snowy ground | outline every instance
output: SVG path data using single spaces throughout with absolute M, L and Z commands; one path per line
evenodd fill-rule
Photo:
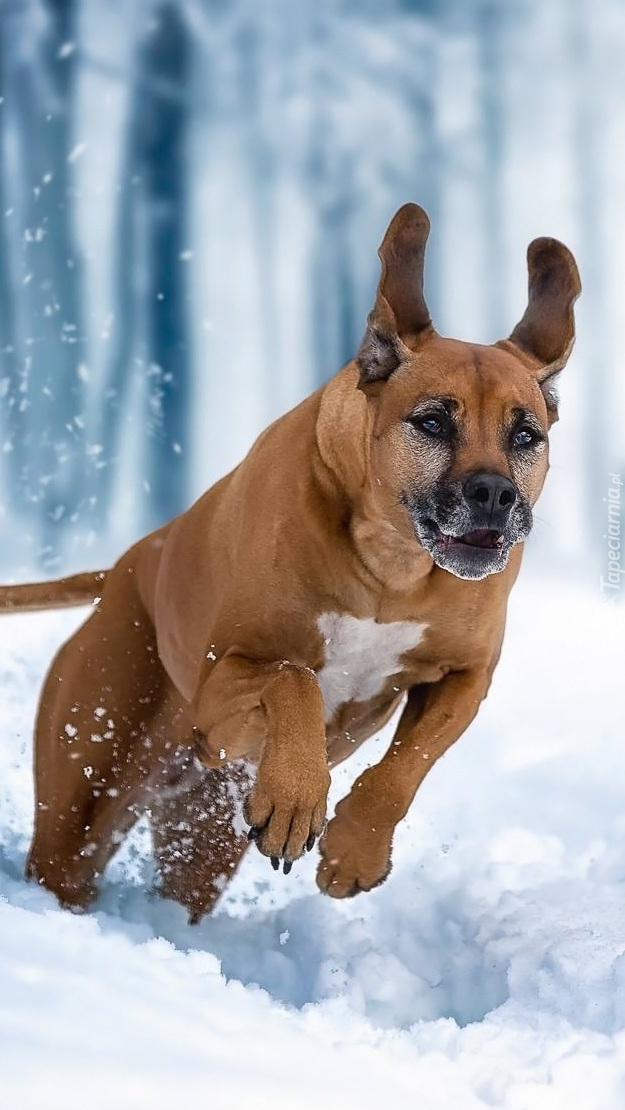
M 23 881 L 22 871 L 31 818 L 30 735 L 38 682 L 55 646 L 79 620 L 75 613 L 3 617 L 0 626 L 0 1105 L 7 1110 L 206 1107 L 215 1110 L 267 1107 L 450 1110 L 501 1107 L 511 1110 L 622 1110 L 625 1100 L 625 613 L 557 584 L 524 583 L 514 593 L 504 656 L 489 698 L 472 729 L 432 772 L 398 838 L 393 875 L 380 890 L 342 904 L 316 894 L 313 859 L 305 860 L 285 879 L 252 851 L 215 918 L 191 929 L 177 906 L 149 898 L 145 837 L 139 832 L 112 865 L 95 912 L 83 918 L 59 911 L 50 895 Z M 357 771 L 356 759 L 335 776 L 338 795 Z M 362 761 L 376 759 L 381 740 L 369 745 Z

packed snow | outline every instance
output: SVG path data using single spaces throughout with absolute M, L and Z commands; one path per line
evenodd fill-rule
M 191 928 L 181 908 L 152 895 L 147 831 L 139 826 L 110 867 L 93 912 L 81 917 L 59 909 L 52 896 L 22 878 L 31 821 L 31 730 L 39 682 L 55 648 L 83 616 L 75 612 L 3 617 L 0 622 L 1 739 L 0 743 L 0 1103 L 6 1110 L 204 1107 L 216 1110 L 247 1107 L 376 1108 L 551 1110 L 621 1110 L 625 1102 L 625 866 L 624 609 L 600 604 L 599 592 L 526 575 L 513 594 L 506 645 L 490 695 L 472 728 L 431 772 L 397 837 L 392 876 L 379 890 L 339 903 L 316 892 L 313 857 L 300 862 L 286 878 L 252 849 L 214 917 Z M 334 774 L 333 799 L 340 797 L 363 764 L 379 758 L 389 730 Z

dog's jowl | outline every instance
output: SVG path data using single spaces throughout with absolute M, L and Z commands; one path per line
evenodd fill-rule
M 468 727 L 487 691 L 501 648 L 508 594 L 519 570 L 523 545 L 548 467 L 548 431 L 556 416 L 555 378 L 567 360 L 574 338 L 573 305 L 581 287 L 574 259 L 562 243 L 539 238 L 529 246 L 529 302 L 511 336 L 489 347 L 442 338 L 433 328 L 423 294 L 423 264 L 429 223 L 422 209 L 408 204 L 395 215 L 380 248 L 382 276 L 359 353 L 335 378 L 264 432 L 239 467 L 215 485 L 186 513 L 132 547 L 110 572 L 0 591 L 0 606 L 19 608 L 73 604 L 101 595 L 91 616 L 54 659 L 41 696 L 36 739 L 36 823 L 27 872 L 72 907 L 86 907 L 95 894 L 95 880 L 139 813 L 149 812 L 163 893 L 185 904 L 193 921 L 210 909 L 251 842 L 284 871 L 320 838 L 319 887 L 336 898 L 372 889 L 390 873 L 393 834 L 430 767 Z M 325 827 L 329 769 L 382 726 L 403 703 L 395 736 L 383 759 L 362 774 Z

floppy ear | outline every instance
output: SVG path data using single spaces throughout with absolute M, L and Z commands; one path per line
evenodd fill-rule
M 514 346 L 538 362 L 537 379 L 541 387 L 551 419 L 557 419 L 557 406 L 556 379 L 568 360 L 574 343 L 575 333 L 573 306 L 581 291 L 581 282 L 574 256 L 561 242 L 550 238 L 539 238 L 530 243 L 527 254 L 529 281 L 528 305 L 522 318 L 508 338 L 497 345 L 507 348 Z
M 415 345 L 432 326 L 430 316 L 423 296 L 423 274 L 425 249 L 430 227 L 428 215 L 416 204 L 405 204 L 393 217 L 378 252 L 383 267 L 374 307 L 369 316 L 366 332 L 356 359 L 361 372 L 361 384 L 387 380 L 407 355 L 409 348 Z

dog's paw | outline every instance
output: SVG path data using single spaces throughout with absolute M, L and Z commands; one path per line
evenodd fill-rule
M 327 796 L 331 778 L 326 767 L 321 767 L 315 772 L 307 774 L 297 781 L 284 784 L 276 781 L 271 774 L 263 774 L 261 766 L 257 780 L 244 805 L 244 816 L 250 827 L 247 837 L 255 842 L 261 853 L 271 858 L 272 866 L 277 870 L 282 859 L 285 875 L 291 870 L 292 863 L 307 850 L 311 850 L 317 838 L 322 834 L 325 823 Z
M 323 892 L 334 898 L 347 898 L 372 889 L 382 884 L 391 872 L 391 853 L 392 829 L 388 831 L 369 830 L 365 832 L 356 825 L 339 816 L 331 820 L 320 843 L 321 860 L 317 872 L 317 884 Z

